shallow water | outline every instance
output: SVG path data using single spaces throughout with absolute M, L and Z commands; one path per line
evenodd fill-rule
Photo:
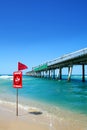
M 80 78 L 82 77 L 78 76 L 73 76 L 73 78 L 71 82 L 67 82 L 67 80 L 56 80 L 44 79 L 31 77 L 27 76 L 23 76 L 23 88 L 21 89 L 19 89 L 19 97 L 21 97 L 27 100 L 34 100 L 38 101 L 42 103 L 48 104 L 52 106 L 59 107 L 59 106 L 69 110 L 85 114 L 87 114 L 87 82 L 83 83 Z M 0 98 L 3 99 L 12 100 L 12 96 L 14 97 L 13 100 L 14 100 L 16 94 L 16 89 L 15 89 L 11 86 L 13 86 L 12 76 L 0 76 Z M 66 78 L 65 75 L 64 78 Z

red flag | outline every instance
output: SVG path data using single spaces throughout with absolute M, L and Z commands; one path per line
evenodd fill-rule
M 19 62 L 18 63 L 18 70 L 23 70 L 28 68 L 26 65 Z

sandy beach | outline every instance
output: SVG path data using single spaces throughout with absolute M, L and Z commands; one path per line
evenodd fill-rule
M 48 130 L 49 128 L 48 124 L 44 122 L 45 119 L 44 119 L 42 115 L 39 114 L 41 113 L 34 111 L 36 110 L 31 109 L 30 112 L 30 113 L 24 110 L 19 108 L 19 112 L 18 116 L 16 116 L 16 112 L 15 108 L 12 108 L 14 107 L 7 105 L 9 104 L 1 104 L 0 107 L 0 130 L 26 130 L 24 129 L 37 130 L 35 129 L 40 130 Z M 42 121 L 43 120 L 43 123 Z
M 29 130 L 87 130 L 87 128 L 86 123 L 81 122 L 77 121 L 73 121 L 72 118 L 73 117 L 67 118 L 66 116 L 66 119 L 61 117 L 62 118 L 58 117 L 53 117 L 52 115 L 45 113 L 47 112 L 42 112 L 42 111 L 35 108 L 29 108 L 29 110 L 27 111 L 21 108 L 19 108 L 19 113 L 18 117 L 16 116 L 15 107 L 8 105 L 10 104 L 4 104 L 6 103 L 2 104 L 1 102 L 0 107 L 0 130 L 26 130 L 24 129 Z M 77 118 L 75 119 L 79 118 L 79 117 L 75 117 Z M 81 118 L 82 118 L 84 117 L 80 117 Z

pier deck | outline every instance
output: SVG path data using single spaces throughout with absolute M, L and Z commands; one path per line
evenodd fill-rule
M 61 79 L 62 72 L 62 68 L 67 67 L 68 67 L 69 72 L 68 75 L 68 80 L 70 80 L 71 75 L 72 71 L 72 67 L 75 65 L 82 65 L 82 80 L 85 81 L 85 65 L 87 65 L 87 48 L 83 48 L 85 49 L 82 49 L 72 53 L 64 55 L 58 58 L 51 61 L 47 61 L 46 63 L 36 66 L 32 68 L 32 71 L 26 73 L 29 75 L 43 77 L 44 75 L 44 70 L 49 76 L 50 77 L 55 77 L 55 69 L 59 69 L 58 76 L 59 79 Z M 49 75 L 48 73 L 49 70 Z

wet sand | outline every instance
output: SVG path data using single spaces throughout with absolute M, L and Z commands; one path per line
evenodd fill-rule
M 0 130 L 26 130 L 24 129 L 29 130 L 87 130 L 87 126 L 85 121 L 84 123 L 85 118 L 81 116 L 76 116 L 76 117 L 72 115 L 69 112 L 67 117 L 65 117 L 66 113 L 62 113 L 62 116 L 56 117 L 49 114 L 47 114 L 47 113 L 35 108 L 36 109 L 32 108 L 29 108 L 28 111 L 25 110 L 21 108 L 19 108 L 19 113 L 17 118 L 16 113 L 16 111 L 15 113 L 16 108 L 12 106 L 11 106 L 8 104 L 0 104 Z M 81 121 L 77 119 L 80 118 L 84 122 L 79 122 Z M 75 117 L 75 121 L 74 119 Z

